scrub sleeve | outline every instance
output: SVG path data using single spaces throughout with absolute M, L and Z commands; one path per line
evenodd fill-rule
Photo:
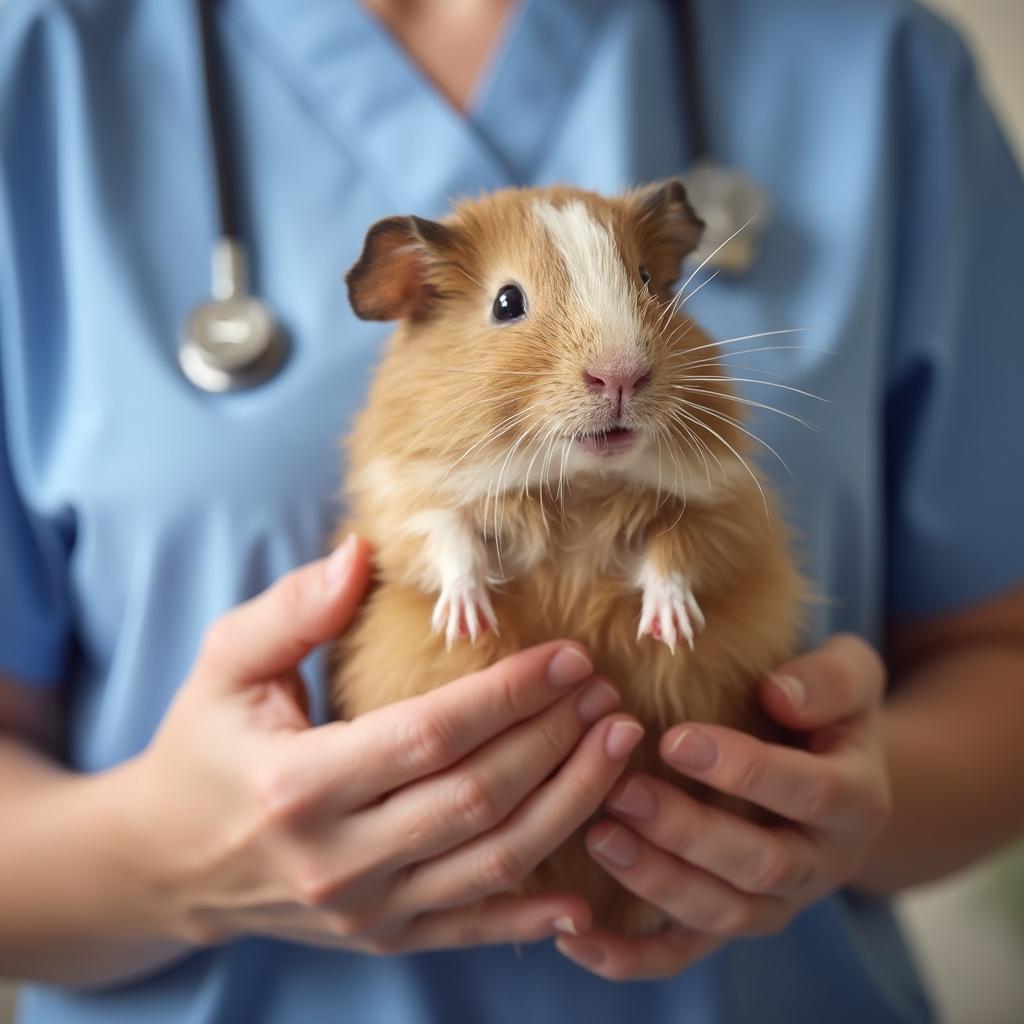
M 889 286 L 894 322 L 886 402 L 888 547 L 888 601 L 890 615 L 922 616 L 971 604 L 1024 581 L 1024 329 L 1021 300 L 1024 293 L 1024 180 L 979 86 L 973 64 L 961 40 L 937 20 L 921 18 L 902 40 L 900 105 L 892 114 L 900 130 L 894 153 L 901 167 L 890 200 L 899 261 Z

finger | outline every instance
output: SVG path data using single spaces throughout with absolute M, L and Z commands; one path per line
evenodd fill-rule
M 333 722 L 287 738 L 284 754 L 268 767 L 260 790 L 269 810 L 287 815 L 325 807 L 337 816 L 362 806 L 399 787 L 447 768 L 502 732 L 540 712 L 593 674 L 592 664 L 580 645 L 558 640 L 519 652 L 488 668 L 455 681 L 423 695 L 403 700 L 363 715 L 350 722 Z
M 792 821 L 823 829 L 858 825 L 863 818 L 860 794 L 862 787 L 855 773 L 855 762 L 852 758 L 827 757 L 801 750 L 767 743 L 745 733 L 724 727 L 701 723 L 674 727 L 663 735 L 660 745 L 661 758 L 671 767 L 720 791 L 765 808 Z
M 425 914 L 413 920 L 393 938 L 377 943 L 375 952 L 392 954 L 441 949 L 467 948 L 483 945 L 536 942 L 558 934 L 583 932 L 591 926 L 591 912 L 583 898 L 575 894 L 546 894 L 531 896 L 495 896 L 468 907 Z
M 849 634 L 840 634 L 831 638 L 822 646 L 783 665 L 761 684 L 760 697 L 767 712 L 780 723 L 794 730 L 809 731 L 864 715 L 879 704 L 884 689 L 885 668 L 876 651 L 860 638 Z
M 657 848 L 713 875 L 740 891 L 751 894 L 787 896 L 805 892 L 818 875 L 820 855 L 812 841 L 805 834 L 784 827 L 766 828 L 698 800 L 677 787 L 647 775 L 634 775 L 617 785 L 605 803 L 609 813 Z
M 289 572 L 261 594 L 223 615 L 207 631 L 199 657 L 199 663 L 210 677 L 232 687 L 256 682 L 295 668 L 314 647 L 337 636 L 350 622 L 365 592 L 369 579 L 369 547 L 363 539 L 351 535 L 330 556 Z
M 499 827 L 447 855 L 414 867 L 394 887 L 391 915 L 397 916 L 418 912 L 421 908 L 455 906 L 486 895 L 507 891 L 524 880 L 543 859 L 548 856 L 596 811 L 623 769 L 628 756 L 642 737 L 642 729 L 633 719 L 617 716 L 604 719 L 593 727 L 562 768 Z
M 673 928 L 639 938 L 631 939 L 609 932 L 592 930 L 579 937 L 559 935 L 554 944 L 563 955 L 585 969 L 609 980 L 649 980 L 675 976 L 720 946 L 722 941 L 713 937 L 679 928 Z
M 358 870 L 360 860 L 375 874 L 392 872 L 397 868 L 441 854 L 486 831 L 495 828 L 571 754 L 589 725 L 616 709 L 620 697 L 607 681 L 595 679 L 579 693 L 571 693 L 551 708 L 504 733 L 446 771 L 401 788 L 385 800 L 347 817 L 331 833 L 330 850 L 351 849 L 356 853 L 345 863 L 346 874 Z M 394 855 L 381 860 L 381 851 L 394 850 Z
M 691 865 L 656 847 L 623 825 L 603 820 L 589 830 L 586 837 L 587 848 L 592 857 L 626 888 L 664 911 L 685 928 L 722 938 L 753 934 L 768 934 L 781 925 L 788 914 L 788 904 L 774 897 L 742 893 L 713 875 Z

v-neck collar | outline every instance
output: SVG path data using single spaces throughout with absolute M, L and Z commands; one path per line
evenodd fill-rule
M 519 11 L 513 16 L 467 117 L 498 155 L 514 184 L 528 184 L 543 160 L 543 151 L 571 98 L 595 39 L 618 0 L 587 0 L 583 3 L 560 0 L 521 0 Z
M 540 158 L 544 142 L 555 127 L 597 27 L 616 0 L 520 0 L 488 62 L 468 113 L 462 116 L 420 70 L 387 30 L 355 0 L 235 0 L 233 8 L 242 18 L 318 118 L 380 187 L 390 205 L 432 215 L 443 213 L 449 198 L 527 182 Z

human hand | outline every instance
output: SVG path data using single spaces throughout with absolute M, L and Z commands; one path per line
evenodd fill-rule
M 563 954 L 596 974 L 615 980 L 665 977 L 677 974 L 733 937 L 776 933 L 804 908 L 853 879 L 890 812 L 890 793 L 879 724 L 885 670 L 875 652 L 859 638 L 840 634 L 816 650 L 788 663 L 761 685 L 760 698 L 769 715 L 787 728 L 804 733 L 806 749 L 777 746 L 722 726 L 688 723 L 668 729 L 659 745 L 663 761 L 681 773 L 775 813 L 785 821 L 765 826 L 710 806 L 669 783 L 638 773 L 624 777 L 605 803 L 612 820 L 598 821 L 587 833 L 588 851 L 624 886 L 667 912 L 676 925 L 650 936 L 633 940 L 597 929 L 579 937 L 560 936 L 556 943 Z
M 482 943 L 529 941 L 589 925 L 590 910 L 575 894 L 504 895 L 595 812 L 612 787 L 642 732 L 637 722 L 613 712 L 619 700 L 609 683 L 593 679 L 592 665 L 579 646 L 557 641 L 527 650 L 431 692 L 346 721 L 309 728 L 298 664 L 313 646 L 337 635 L 351 620 L 365 589 L 369 571 L 366 546 L 354 539 L 327 560 L 303 567 L 217 621 L 208 632 L 196 662 L 149 748 L 128 769 L 137 863 L 143 866 L 154 929 L 196 945 L 254 933 L 364 952 L 389 953 Z

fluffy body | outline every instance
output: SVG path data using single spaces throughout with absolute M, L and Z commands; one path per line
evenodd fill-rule
M 670 779 L 656 752 L 666 727 L 688 719 L 721 722 L 763 734 L 767 727 L 754 699 L 757 680 L 796 650 L 805 591 L 771 498 L 749 461 L 741 410 L 707 336 L 679 311 L 671 289 L 700 229 L 679 186 L 672 182 L 612 200 L 564 188 L 502 192 L 459 207 L 445 223 L 388 221 L 371 230 L 363 256 L 348 277 L 354 306 L 365 315 L 401 317 L 350 440 L 349 518 L 344 527 L 368 537 L 376 549 L 378 582 L 355 627 L 339 642 L 333 686 L 335 710 L 346 718 L 435 687 L 529 645 L 559 637 L 578 638 L 622 694 L 622 707 L 646 726 L 631 766 Z M 601 924 L 633 934 L 659 926 L 664 918 L 608 878 L 576 836 L 538 868 L 528 885 L 582 890 Z M 496 324 L 490 312 L 494 294 L 510 281 L 523 289 L 528 309 L 521 321 Z

